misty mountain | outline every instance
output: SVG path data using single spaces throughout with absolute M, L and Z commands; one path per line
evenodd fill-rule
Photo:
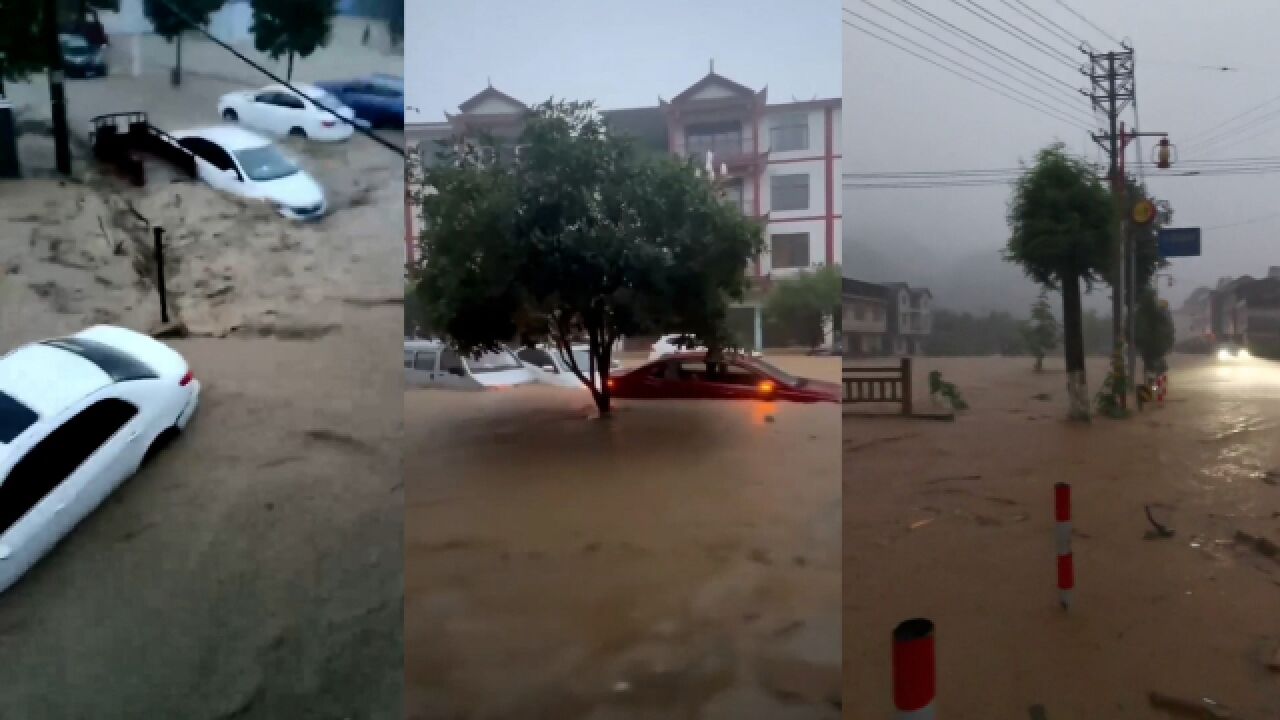
M 999 246 L 970 252 L 948 253 L 945 248 L 930 247 L 907 240 L 896 239 L 872 243 L 845 238 L 843 274 L 862 280 L 874 282 L 904 281 L 915 287 L 927 287 L 932 292 L 935 306 L 959 312 L 984 313 L 1003 310 L 1018 317 L 1024 316 L 1040 292 L 1040 287 L 1027 279 L 1019 267 L 1002 260 Z M 1084 297 L 1084 308 L 1105 312 L 1109 306 L 1109 289 L 1103 285 Z M 1056 292 L 1051 299 L 1057 313 L 1059 302 Z

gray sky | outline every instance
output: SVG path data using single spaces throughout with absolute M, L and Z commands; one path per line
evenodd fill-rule
M 1207 2 L 1200 0 L 1065 0 L 1066 4 L 1115 37 L 1130 38 L 1136 52 L 1138 107 L 1144 131 L 1168 131 L 1184 159 L 1280 156 L 1280 99 L 1237 122 L 1241 125 L 1274 109 L 1276 114 L 1228 136 L 1237 139 L 1196 150 L 1192 138 L 1257 104 L 1280 96 L 1280 73 L 1275 68 L 1276 28 L 1280 26 L 1280 3 L 1270 0 Z M 1103 158 L 1084 131 L 1031 110 L 842 24 L 844 42 L 845 172 L 1011 168 L 1057 138 L 1096 162 Z M 1032 291 L 1000 266 L 996 254 L 1007 238 L 1005 212 L 1009 189 L 999 188 L 845 191 L 845 274 L 857 276 L 860 261 L 879 266 L 886 255 L 908 280 L 952 284 L 951 300 L 975 310 L 1009 294 L 1018 298 L 1017 309 Z M 1196 285 L 1213 283 L 1218 276 L 1265 273 L 1267 265 L 1280 265 L 1280 174 L 1225 177 L 1162 177 L 1154 170 L 1146 172 L 1151 192 L 1173 203 L 1175 225 L 1204 227 L 1203 258 L 1173 260 L 1174 288 L 1161 287 L 1161 293 L 1178 304 Z M 910 0 L 916 4 L 1075 87 L 1084 87 L 1088 79 L 961 9 L 959 0 Z M 843 0 L 845 7 L 995 77 L 996 72 L 908 28 L 876 8 L 881 8 L 991 62 L 999 62 L 950 32 L 942 30 L 896 0 Z M 1024 0 L 1026 4 L 1102 51 L 1115 46 L 1054 0 Z M 1014 12 L 1015 0 L 976 0 L 982 6 L 1073 56 L 1069 46 Z M 990 277 L 977 271 L 984 257 L 992 257 Z M 1088 100 L 1080 97 L 1072 105 L 1088 118 Z M 1200 69 L 1200 64 L 1240 68 L 1231 72 Z M 872 32 L 928 55 L 879 29 Z M 966 277 L 938 280 L 959 267 Z M 1264 218 L 1255 222 L 1217 230 L 1213 227 Z M 1144 156 L 1150 159 L 1152 139 L 1143 144 Z M 865 22 L 845 13 L 845 19 L 863 26 Z M 946 292 L 936 300 L 946 306 Z
M 659 94 L 668 99 L 702 77 L 714 57 L 716 72 L 755 89 L 767 85 L 772 101 L 839 96 L 841 88 L 839 0 L 780 2 L 776 0 L 509 0 L 418 0 L 406 2 L 405 63 L 407 106 L 421 108 L 421 115 L 409 110 L 407 121 L 437 121 L 491 81 L 495 87 L 529 104 L 553 97 L 577 100 L 594 99 L 604 109 L 656 105 Z

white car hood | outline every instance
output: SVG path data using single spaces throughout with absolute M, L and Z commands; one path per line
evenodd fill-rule
M 295 173 L 285 177 L 273 180 L 255 183 L 262 197 L 277 203 L 293 208 L 311 207 L 324 201 L 324 192 L 318 183 L 305 171 L 300 170 Z

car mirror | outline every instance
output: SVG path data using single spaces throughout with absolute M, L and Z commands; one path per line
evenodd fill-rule
M 462 369 L 458 367 L 452 367 L 447 370 L 448 374 L 454 375 L 460 377 L 466 377 Z

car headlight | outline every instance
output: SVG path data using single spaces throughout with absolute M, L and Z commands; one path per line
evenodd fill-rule
M 1228 360 L 1230 357 L 1230 353 L 1226 348 L 1222 348 L 1217 351 L 1217 356 L 1219 360 Z
M 1238 352 L 1238 357 L 1243 358 L 1247 358 L 1251 357 L 1249 351 L 1245 348 L 1240 348 Z

